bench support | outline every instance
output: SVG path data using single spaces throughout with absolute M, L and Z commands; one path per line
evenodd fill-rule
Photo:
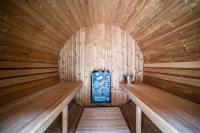
M 62 114 L 62 133 L 68 133 L 68 105 L 63 109 Z
M 136 133 L 141 133 L 141 127 L 142 117 L 142 113 L 141 109 L 137 106 L 136 107 Z

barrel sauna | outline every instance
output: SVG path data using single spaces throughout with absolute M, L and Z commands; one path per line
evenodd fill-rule
M 0 133 L 200 133 L 200 0 L 0 0 Z

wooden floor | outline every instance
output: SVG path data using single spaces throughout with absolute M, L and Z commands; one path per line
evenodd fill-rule
M 98 107 L 96 108 L 85 108 L 82 115 L 76 131 L 76 133 L 115 133 L 130 133 L 130 132 L 122 114 L 119 108 L 117 107 Z

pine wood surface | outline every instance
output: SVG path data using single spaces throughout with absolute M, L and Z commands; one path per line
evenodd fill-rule
M 64 83 L 66 82 L 62 82 L 60 83 L 33 94 L 15 101 L 11 103 L 4 105 L 1 106 L 0 115 L 0 125 L 1 133 L 12 133 L 16 132 L 23 133 L 27 133 L 44 132 L 54 120 L 74 97 L 79 89 L 83 86 L 81 82 L 72 82 Z
M 111 133 L 130 133 L 130 132 L 121 112 L 119 108 L 117 107 L 100 107 L 94 108 L 96 107 L 92 107 L 90 108 L 84 108 L 84 110 L 80 120 L 77 128 L 76 133 L 106 133 L 104 132 Z
M 117 27 L 132 37 L 137 43 L 143 54 L 145 64 L 160 63 L 172 63 L 186 62 L 185 65 L 190 66 L 185 69 L 195 66 L 199 69 L 200 37 L 200 0 L 112 0 L 33 0 L 29 1 L 23 0 L 3 0 L 0 5 L 0 68 L 3 70 L 8 69 L 12 69 L 12 72 L 8 72 L 9 74 L 13 72 L 19 73 L 22 71 L 17 72 L 18 68 L 44 68 L 48 70 L 48 68 L 57 67 L 59 58 L 60 51 L 70 38 L 85 27 L 90 28 L 97 24 L 104 24 Z M 198 102 L 199 92 L 195 87 L 190 85 L 188 86 L 177 83 L 175 84 L 162 79 L 146 76 L 145 80 L 149 83 L 154 82 L 158 79 L 158 82 L 151 84 L 155 86 L 161 82 L 160 88 L 183 97 Z M 0 98 L 5 99 L 0 102 L 2 104 L 9 102 L 38 91 L 36 88 L 38 81 L 30 87 L 22 90 L 18 92 L 14 85 L 9 89 L 15 93 L 11 93 Z M 16 88 L 20 85 L 27 86 L 31 81 L 17 84 Z M 10 99 L 6 99 L 6 97 L 11 97 L 15 94 L 15 98 Z M 75 49 L 75 45 L 70 45 L 67 46 Z M 46 82 L 46 86 L 49 86 L 53 83 Z M 58 76 L 52 77 L 58 82 Z M 4 87 L 1 92 L 3 92 L 9 88 Z M 117 97 L 124 97 L 121 92 Z M 96 40 L 99 38 L 91 37 L 91 40 Z M 184 87 L 183 91 L 179 90 Z M 169 88 L 177 88 L 173 90 Z M 75 40 L 80 40 L 76 38 Z M 45 73 L 49 71 L 44 71 Z M 41 79 L 46 80 L 46 78 Z
M 67 40 L 75 33 L 84 27 L 89 27 L 95 24 L 110 24 L 121 28 L 134 38 L 138 43 L 144 54 L 145 61 L 148 63 L 196 61 L 199 60 L 199 24 L 200 20 L 199 11 L 200 4 L 199 0 L 188 1 L 186 0 L 170 0 L 164 1 L 156 0 L 121 0 L 111 1 L 103 0 L 99 1 L 87 0 L 44 0 L 40 1 L 36 0 L 30 1 L 15 1 L 9 0 L 7 1 L 2 1 L 0 7 L 2 16 L 0 25 L 2 38 L 1 45 L 2 52 L 4 52 L 4 56 L 1 56 L 1 59 L 12 60 L 50 62 L 54 61 L 59 53 L 59 51 Z M 19 53 L 14 52 L 18 49 Z
M 144 64 L 144 82 L 151 85 L 176 95 L 187 99 L 195 102 L 200 103 L 200 61 L 197 61 L 193 62 L 187 62 L 167 63 L 158 63 Z
M 54 63 L 33 63 L 29 62 L 9 61 L 0 61 L 0 105 L 5 104 L 6 104 L 15 100 L 17 100 L 25 96 L 32 94 L 52 85 L 54 85 L 59 82 L 58 73 L 58 64 Z
M 142 73 L 138 77 L 142 77 L 143 71 L 143 57 L 141 51 L 138 46 L 136 42 L 127 33 L 116 27 L 108 25 L 100 24 L 94 26 L 90 28 L 85 28 L 73 35 L 65 44 L 61 51 L 59 61 L 59 72 L 60 80 L 65 81 L 77 81 L 81 80 L 84 84 L 84 88 L 82 89 L 78 98 L 80 104 L 84 104 L 86 106 L 94 106 L 91 103 L 91 74 L 93 70 L 108 70 L 111 75 L 111 93 L 112 98 L 111 102 L 109 106 L 121 105 L 127 101 L 127 98 L 123 91 L 119 87 L 119 83 L 123 78 L 123 74 L 131 74 L 135 75 L 137 73 Z
M 137 106 L 141 108 L 145 115 L 163 132 L 170 133 L 183 133 L 181 132 L 188 133 L 198 133 L 200 129 L 200 105 L 196 103 L 184 99 L 159 89 L 146 84 L 141 84 L 129 85 L 122 83 L 120 83 L 120 85 Z

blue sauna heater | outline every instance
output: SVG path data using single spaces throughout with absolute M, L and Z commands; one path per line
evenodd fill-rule
M 109 71 L 100 70 L 96 70 L 92 72 L 91 81 L 91 94 L 92 98 L 91 96 L 92 103 L 107 103 L 111 102 L 111 76 L 109 72 Z

